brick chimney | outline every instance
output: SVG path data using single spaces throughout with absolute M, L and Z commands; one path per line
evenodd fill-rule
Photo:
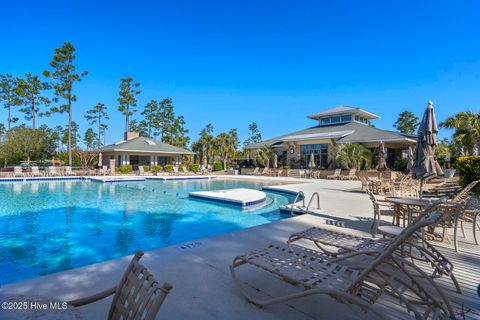
M 139 133 L 137 132 L 125 132 L 124 135 L 124 140 L 129 141 L 127 140 L 131 140 L 135 138 L 139 137 Z

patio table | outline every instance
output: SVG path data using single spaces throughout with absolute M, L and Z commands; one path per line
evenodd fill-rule
M 14 296 L 0 297 L 0 301 L 3 305 L 0 309 L 0 319 L 9 319 L 13 320 L 20 319 L 24 320 L 37 319 L 48 319 L 63 320 L 69 319 L 80 320 L 84 319 L 79 309 L 57 299 L 40 296 L 12 295 Z
M 398 226 L 400 220 L 399 218 L 403 216 L 403 227 L 406 227 L 406 222 L 409 223 L 411 222 L 413 217 L 413 213 L 418 211 L 413 209 L 417 209 L 421 210 L 430 204 L 431 204 L 431 200 L 416 198 L 394 197 L 385 197 L 385 201 L 392 203 L 395 211 L 397 215 L 398 219 L 396 219 Z M 406 207 L 407 217 L 401 213 L 402 211 L 402 207 Z

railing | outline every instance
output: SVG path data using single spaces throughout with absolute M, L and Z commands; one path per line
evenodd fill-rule
M 302 196 L 302 199 L 303 207 L 305 207 L 305 193 L 304 195 L 303 191 L 299 191 L 296 196 L 293 202 L 292 201 L 291 210 L 291 216 L 294 216 L 294 206 L 297 202 L 300 196 Z
M 309 202 L 306 208 L 306 212 L 307 214 L 310 207 L 310 205 L 311 205 L 314 198 L 316 196 L 317 201 L 317 205 L 316 209 L 320 209 L 320 198 L 318 192 L 314 192 L 311 197 Z

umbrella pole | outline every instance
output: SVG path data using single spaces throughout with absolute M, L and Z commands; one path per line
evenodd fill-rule
M 419 195 L 421 200 L 423 197 L 423 188 L 424 180 L 423 177 L 420 181 L 420 193 Z

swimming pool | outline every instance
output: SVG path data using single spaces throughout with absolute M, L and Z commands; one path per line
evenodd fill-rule
M 279 212 L 278 207 L 293 200 L 287 196 L 273 193 L 267 193 L 269 199 L 265 206 L 252 210 L 244 211 L 237 208 L 187 198 L 190 191 L 247 188 L 261 189 L 267 183 L 220 179 L 211 180 L 169 181 L 149 180 L 142 182 L 114 183 L 102 183 L 91 181 L 60 181 L 50 182 L 40 181 L 0 184 L 0 284 L 9 283 L 116 258 L 131 254 L 137 250 L 145 251 L 258 225 L 285 218 Z

